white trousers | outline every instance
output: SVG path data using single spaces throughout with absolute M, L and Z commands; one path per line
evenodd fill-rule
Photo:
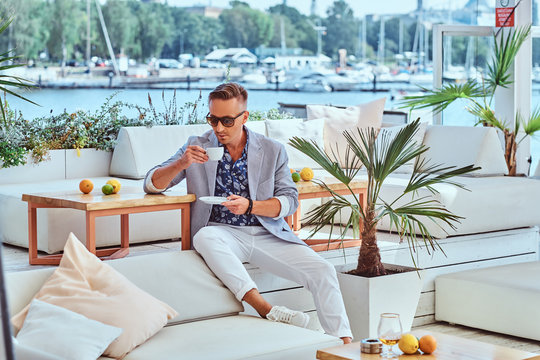
M 302 285 L 312 293 L 320 322 L 326 333 L 339 337 L 352 337 L 349 322 L 347 317 L 334 266 L 327 262 L 309 247 L 284 241 L 274 236 L 261 226 L 234 226 L 215 223 L 211 223 L 197 232 L 193 238 L 193 246 L 201 255 L 209 267 L 224 284 L 235 294 L 236 298 L 240 301 L 249 290 L 258 288 L 244 267 L 242 262 L 248 262 L 264 270 Z

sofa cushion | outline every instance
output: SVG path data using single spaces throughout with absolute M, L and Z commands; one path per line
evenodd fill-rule
M 56 356 L 62 359 L 83 360 L 94 360 L 99 357 L 110 344 L 122 333 L 122 329 L 104 324 L 58 306 L 37 300 L 33 300 L 22 328 L 17 335 L 17 340 L 21 345 L 40 350 Z
M 388 137 L 388 141 L 392 141 L 397 135 L 397 134 L 407 126 L 407 124 L 403 124 L 405 125 L 387 127 L 383 127 L 379 133 L 376 141 L 380 144 L 383 135 Z M 427 122 L 420 122 L 418 128 L 417 132 L 413 136 L 412 140 L 419 145 L 422 144 L 425 134 L 427 126 Z M 412 173 L 414 168 L 415 163 L 415 159 L 413 159 L 408 162 L 394 171 L 395 174 L 402 173 Z
M 153 359 L 168 360 L 178 359 L 180 353 L 182 359 L 213 360 L 218 359 L 222 360 L 251 359 L 279 359 L 310 360 L 314 359 L 317 349 L 343 344 L 340 339 L 323 333 L 281 323 L 273 322 L 257 317 L 242 315 L 237 315 L 165 327 L 153 337 L 126 356 L 125 360 L 144 360 Z
M 294 148 L 289 144 L 290 138 L 296 136 L 313 141 L 322 146 L 323 142 L 323 133 L 325 118 L 306 121 L 299 119 L 275 120 L 266 120 L 266 126 L 267 132 L 269 137 L 281 143 L 285 146 L 289 159 L 289 167 L 299 170 L 305 167 L 320 168 L 318 164 L 306 155 Z
M 238 313 L 244 310 L 242 305 L 211 271 L 200 256 L 193 250 L 188 251 L 171 251 L 137 256 L 131 255 L 125 258 L 105 262 L 141 289 L 151 294 L 158 299 L 166 303 L 178 312 L 178 316 L 169 320 L 169 324 Z M 54 270 L 49 268 L 28 271 L 12 272 L 7 274 L 8 294 L 9 307 L 12 313 L 18 313 L 28 304 Z M 190 309 L 187 313 L 184 309 Z
M 436 278 L 435 302 L 436 306 L 436 319 L 487 330 L 540 341 L 540 311 L 538 307 L 540 300 L 540 262 L 535 261 L 469 270 L 441 275 Z
M 267 132 L 266 131 L 267 127 L 266 126 L 265 121 L 247 121 L 245 124 L 246 127 L 252 131 L 256 132 L 263 135 L 267 136 Z
M 190 136 L 202 134 L 211 128 L 208 124 L 197 124 L 193 125 L 178 125 L 143 127 L 124 127 L 120 129 L 116 145 L 112 157 L 110 168 L 110 175 L 115 176 L 137 179 L 142 179 L 150 169 L 156 165 L 161 163 L 176 153 L 179 148 L 185 143 Z
M 74 235 L 70 234 L 59 266 L 53 274 L 42 286 L 34 298 L 71 310 L 94 320 L 123 329 L 123 333 L 107 348 L 104 354 L 119 358 L 124 355 L 156 333 L 172 318 L 178 314 L 171 307 L 137 287 L 118 272 L 89 252 L 78 240 Z M 12 318 L 12 322 L 16 329 L 20 329 L 28 312 L 28 306 Z
M 431 148 L 423 154 L 422 158 L 429 160 L 429 164 L 442 164 L 448 166 L 452 166 L 461 167 L 469 165 L 478 166 L 482 168 L 468 175 L 471 176 L 487 176 L 508 175 L 508 170 L 504 158 L 504 154 L 495 128 L 487 127 L 443 126 L 428 126 L 424 139 L 423 144 Z
M 367 128 L 371 127 L 377 130 L 381 128 L 382 119 L 386 98 L 382 98 L 367 103 L 342 109 L 331 106 L 311 105 L 307 106 L 307 120 L 325 118 L 324 137 L 324 148 L 326 152 L 337 151 L 340 164 L 345 167 L 346 160 L 345 153 L 346 145 L 346 141 L 342 133 L 346 130 L 353 130 L 356 135 L 356 128 Z

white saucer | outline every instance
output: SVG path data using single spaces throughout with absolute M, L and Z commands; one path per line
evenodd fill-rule
M 228 201 L 228 199 L 224 197 L 212 196 L 207 196 L 203 197 L 200 197 L 198 200 L 208 204 L 220 204 L 224 202 Z

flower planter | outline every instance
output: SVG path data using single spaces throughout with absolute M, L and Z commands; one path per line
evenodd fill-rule
M 72 149 L 66 150 L 65 168 L 67 179 L 109 176 L 109 169 L 112 156 L 112 152 L 93 149 L 92 147 L 87 149 L 80 149 L 80 157 L 76 149 Z
M 65 159 L 65 150 L 61 149 L 62 150 L 49 150 L 49 158 L 51 159 L 34 164 L 30 155 L 27 155 L 27 164 L 14 167 L 0 168 L 0 184 L 9 184 L 26 182 L 47 181 L 49 180 L 64 179 L 66 174 Z
M 12 184 L 32 182 L 92 177 L 109 176 L 109 170 L 112 154 L 112 152 L 104 151 L 93 149 L 81 149 L 79 157 L 76 149 L 61 150 L 49 150 L 49 158 L 51 159 L 34 164 L 30 155 L 27 156 L 27 164 L 19 166 L 6 168 L 0 168 L 0 185 L 5 184 Z
M 406 270 L 404 272 L 372 278 L 367 278 L 343 273 L 355 267 L 351 265 L 345 265 L 341 267 L 337 267 L 340 286 L 354 339 L 358 341 L 364 338 L 377 338 L 377 328 L 381 312 L 399 313 L 404 333 L 410 331 L 420 296 L 422 287 L 421 270 L 420 274 L 412 268 L 395 265 L 385 265 L 386 269 Z

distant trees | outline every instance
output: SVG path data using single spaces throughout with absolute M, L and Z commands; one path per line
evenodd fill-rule
M 261 45 L 268 45 L 274 33 L 274 23 L 271 17 L 267 14 L 258 10 L 251 9 L 248 4 L 240 1 L 231 1 L 232 8 L 224 10 L 219 17 L 220 22 L 224 25 L 222 34 L 228 47 L 238 47 L 255 48 Z
M 323 20 L 323 24 L 328 29 L 324 40 L 323 50 L 327 56 L 336 57 L 339 49 L 346 49 L 349 54 L 354 53 L 358 45 L 358 29 L 359 23 L 354 17 L 353 11 L 344 0 L 335 0 L 332 6 L 329 7 L 327 11 L 327 18 Z

